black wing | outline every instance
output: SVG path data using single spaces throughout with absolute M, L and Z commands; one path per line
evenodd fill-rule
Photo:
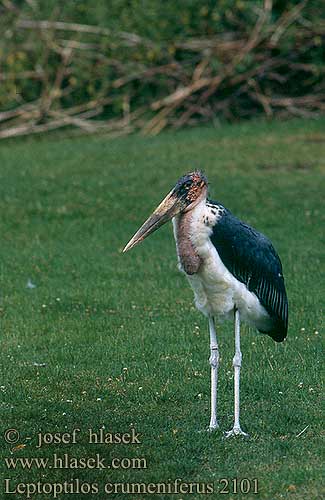
M 288 316 L 288 304 L 280 260 L 270 240 L 232 215 L 230 211 L 222 207 L 224 213 L 214 227 L 211 240 L 217 250 L 222 261 L 229 271 L 252 292 L 256 295 L 273 320 L 274 326 L 271 331 L 263 332 L 268 334 L 277 342 L 283 341 L 287 334 Z

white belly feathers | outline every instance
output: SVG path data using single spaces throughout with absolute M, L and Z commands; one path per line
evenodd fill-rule
M 180 269 L 182 270 L 187 267 L 182 264 L 179 251 L 180 243 L 185 237 L 190 239 L 192 247 L 200 259 L 201 265 L 195 274 L 186 275 L 194 292 L 196 307 L 206 315 L 213 315 L 220 319 L 233 319 L 234 306 L 238 309 L 242 320 L 261 330 L 269 330 L 271 322 L 270 317 L 255 294 L 249 291 L 244 284 L 237 280 L 228 270 L 223 263 L 216 249 L 210 239 L 212 228 L 222 215 L 222 208 L 207 204 L 204 199 L 190 213 L 177 216 L 173 219 L 174 232 Z M 188 224 L 182 224 L 181 217 L 189 217 Z M 182 233 L 182 227 L 186 227 L 186 234 Z

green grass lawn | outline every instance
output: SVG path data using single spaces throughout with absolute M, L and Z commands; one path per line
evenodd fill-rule
M 197 494 L 104 494 L 104 483 L 174 482 L 178 477 L 185 483 L 214 483 L 214 493 L 207 498 L 250 499 L 291 499 L 311 500 L 324 498 L 321 482 L 322 449 L 321 386 L 321 310 L 325 286 L 321 276 L 324 221 L 325 119 L 317 121 L 263 122 L 165 133 L 155 139 L 135 136 L 110 141 L 103 137 L 65 138 L 61 135 L 0 143 L 1 257 L 0 261 L 1 369 L 1 453 L 3 457 L 50 457 L 67 453 L 75 457 L 94 457 L 97 453 L 106 459 L 144 457 L 147 462 L 147 469 L 54 469 L 8 470 L 2 460 L 3 478 L 10 478 L 9 488 L 14 491 L 19 483 L 62 483 L 77 478 L 86 483 L 98 483 L 99 494 L 60 494 L 59 499 L 152 498 L 205 498 Z M 231 429 L 233 417 L 233 324 L 223 323 L 218 330 L 221 353 L 219 380 L 219 413 L 221 430 L 211 434 L 205 432 L 209 422 L 209 345 L 207 321 L 193 306 L 193 297 L 185 278 L 177 269 L 175 249 L 170 223 L 128 254 L 120 253 L 125 243 L 182 174 L 201 167 L 210 179 L 210 197 L 221 202 L 237 216 L 271 237 L 283 263 L 290 307 L 288 340 L 281 345 L 242 326 L 241 424 L 251 439 L 223 439 L 223 431 Z M 132 427 L 141 433 L 141 444 L 88 444 L 88 428 L 98 431 L 102 427 L 106 433 L 128 433 Z M 37 449 L 37 433 L 69 432 L 80 427 L 76 444 L 51 444 Z M 258 493 L 234 493 L 234 478 L 258 479 Z M 20 437 L 16 444 L 6 444 L 2 433 L 8 428 L 19 429 Z M 0 498 L 26 498 L 26 494 L 6 494 L 2 479 Z M 49 494 L 38 494 L 34 499 L 54 498 Z M 29 279 L 36 288 L 25 287 Z

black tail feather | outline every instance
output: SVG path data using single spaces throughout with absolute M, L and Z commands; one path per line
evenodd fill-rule
M 270 336 L 274 341 L 279 342 L 283 342 L 285 339 L 287 335 L 287 324 L 283 322 L 280 320 L 278 320 L 270 331 L 265 331 L 259 330 L 260 333 L 266 334 Z

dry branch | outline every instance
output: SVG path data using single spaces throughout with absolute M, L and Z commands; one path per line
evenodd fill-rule
M 302 1 L 290 10 L 284 12 L 276 22 L 271 22 L 272 0 L 263 0 L 264 8 L 259 9 L 254 26 L 249 29 L 239 23 L 240 30 L 202 38 L 168 41 L 158 44 L 133 33 L 117 32 L 96 26 L 52 20 L 17 19 L 15 29 L 21 40 L 15 51 L 25 53 L 33 63 L 28 69 L 0 72 L 0 81 L 7 85 L 13 83 L 21 89 L 19 98 L 0 113 L 0 138 L 39 133 L 63 127 L 75 128 L 84 133 L 104 132 L 117 135 L 139 130 L 147 134 L 156 134 L 168 126 L 176 128 L 189 124 L 210 120 L 214 122 L 222 118 L 233 120 L 261 112 L 270 117 L 277 113 L 289 115 L 312 116 L 325 112 L 325 69 L 313 61 L 306 60 L 306 51 L 325 37 L 325 27 L 321 21 L 317 25 L 310 25 L 303 15 L 307 0 Z M 298 27 L 287 58 L 278 50 L 289 29 Z M 25 102 L 25 82 L 39 86 L 39 95 L 30 102 Z M 147 55 L 148 49 L 153 59 L 139 58 L 134 50 Z

